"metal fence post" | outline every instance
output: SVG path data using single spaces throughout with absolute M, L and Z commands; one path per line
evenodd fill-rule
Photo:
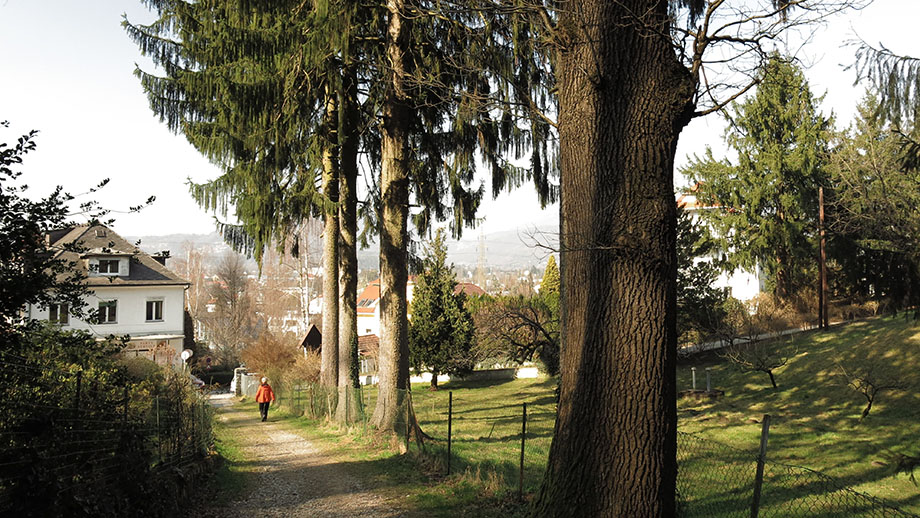
M 411 427 L 410 421 L 411 399 L 411 392 L 407 391 L 406 396 L 404 399 L 406 408 L 406 430 L 405 443 L 406 453 L 410 452 L 409 451 L 410 441 L 410 425 Z
M 706 367 L 705 372 L 706 370 L 706 389 L 707 393 L 712 391 L 711 390 L 711 367 Z
M 691 367 L 692 385 L 692 390 L 696 391 L 696 367 Z
M 452 391 L 450 391 L 449 394 L 448 422 L 447 447 L 447 475 L 450 476 L 451 466 L 451 452 L 452 430 Z
M 80 404 L 81 392 L 82 378 L 83 372 L 82 370 L 77 372 L 76 383 L 75 399 L 74 404 L 75 411 L 79 411 Z
M 768 440 L 770 418 L 770 414 L 765 414 L 763 418 L 761 438 L 759 455 L 757 459 L 757 464 L 751 510 L 751 518 L 757 518 L 759 513 L 765 463 Z
M 520 460 L 519 483 L 519 490 L 518 494 L 519 500 L 523 500 L 524 470 L 525 449 L 527 422 L 527 405 L 525 401 L 522 407 L 522 421 L 521 444 Z

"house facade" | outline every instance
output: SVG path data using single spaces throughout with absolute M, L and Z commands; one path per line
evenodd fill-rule
M 732 297 L 743 302 L 751 300 L 765 290 L 766 278 L 760 266 L 758 265 L 751 271 L 739 268 L 729 272 L 721 271 L 713 284 L 719 288 L 727 288 Z M 695 222 L 700 221 L 700 212 L 706 210 L 713 210 L 719 207 L 707 206 L 699 202 L 698 198 L 692 194 L 680 194 L 677 198 L 678 207 L 688 211 Z M 704 258 L 702 260 L 710 260 Z
M 179 365 L 182 361 L 180 355 L 183 349 L 185 292 L 189 284 L 167 268 L 165 255 L 155 257 L 143 252 L 104 225 L 79 225 L 54 231 L 47 236 L 47 245 L 61 259 L 71 261 L 85 273 L 88 293 L 85 297 L 89 309 L 98 311 L 97 321 L 89 322 L 73 317 L 65 304 L 52 304 L 49 308 L 30 307 L 26 309 L 28 318 L 48 320 L 56 323 L 64 329 L 87 330 L 101 339 L 110 335 L 131 337 L 123 353 L 128 356 L 143 356 L 162 365 Z M 77 244 L 82 252 L 64 251 L 64 245 Z
M 356 311 L 357 315 L 357 332 L 358 336 L 374 335 L 380 336 L 380 279 L 378 278 L 370 282 L 358 296 Z M 410 306 L 413 299 L 416 276 L 409 276 L 407 283 L 407 302 Z
M 358 296 L 357 305 L 357 318 L 358 336 L 374 335 L 379 336 L 380 332 L 380 278 L 370 282 Z M 454 293 L 463 293 L 468 296 L 485 295 L 485 291 L 475 284 L 467 282 L 460 282 L 455 285 Z M 407 283 L 407 298 L 409 316 L 411 319 L 411 304 L 413 300 L 416 276 L 409 276 Z

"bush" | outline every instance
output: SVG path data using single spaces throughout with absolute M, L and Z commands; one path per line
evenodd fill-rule
M 155 362 L 146 358 L 138 357 L 124 358 L 117 362 L 117 366 L 121 372 L 123 372 L 127 380 L 134 383 L 149 381 L 155 383 L 162 383 L 163 379 L 163 369 Z
M 0 435 L 7 438 L 0 446 L 0 464 L 7 466 L 0 474 L 0 516 L 174 516 L 177 509 L 160 508 L 163 498 L 155 489 L 168 472 L 156 468 L 160 465 L 192 464 L 205 457 L 210 440 L 210 419 L 206 406 L 185 376 L 139 358 L 118 359 L 116 353 L 124 345 L 115 339 L 99 342 L 87 332 L 65 332 L 53 326 L 35 323 L 23 326 L 0 357 L 0 390 L 4 395 L 5 406 L 0 418 Z

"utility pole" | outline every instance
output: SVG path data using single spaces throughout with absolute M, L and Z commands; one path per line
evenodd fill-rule
M 820 239 L 819 266 L 820 285 L 819 290 L 819 327 L 822 329 L 828 329 L 829 325 L 828 312 L 828 304 L 827 297 L 828 287 L 826 263 L 826 237 L 824 203 L 824 195 L 823 186 L 819 186 L 819 235 Z

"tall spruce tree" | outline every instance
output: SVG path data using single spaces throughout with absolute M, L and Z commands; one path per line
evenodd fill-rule
M 756 93 L 734 107 L 726 137 L 727 144 L 737 155 L 737 164 L 715 160 L 709 148 L 702 159 L 696 158 L 682 172 L 699 185 L 698 197 L 706 203 L 723 209 L 704 211 L 701 215 L 714 229 L 732 266 L 752 270 L 758 266 L 763 267 L 773 283 L 775 293 L 782 298 L 790 297 L 800 288 L 810 284 L 815 263 L 818 208 L 818 188 L 825 183 L 830 123 L 818 110 L 819 99 L 813 96 L 802 72 L 788 60 L 774 54 L 761 73 Z
M 174 129 L 183 131 L 203 152 L 226 167 L 227 173 L 217 180 L 192 189 L 205 208 L 234 206 L 242 226 L 222 226 L 224 236 L 239 244 L 253 247 L 258 258 L 262 248 L 313 205 L 331 217 L 336 205 L 334 198 L 314 188 L 319 171 L 338 170 L 343 177 L 339 190 L 355 178 L 346 172 L 347 149 L 356 149 L 357 135 L 377 137 L 359 128 L 377 127 L 381 151 L 365 147 L 372 164 L 380 163 L 378 220 L 381 239 L 382 317 L 381 384 L 373 421 L 380 429 L 405 430 L 397 422 L 408 376 L 405 291 L 409 193 L 421 208 L 414 221 L 422 231 L 434 220 L 448 218 L 455 233 L 472 221 L 482 192 L 465 187 L 472 181 L 478 151 L 493 170 L 493 191 L 518 184 L 532 173 L 509 165 L 502 153 L 530 141 L 546 145 L 547 136 L 525 135 L 505 117 L 501 124 L 490 118 L 489 77 L 470 52 L 474 44 L 487 45 L 489 32 L 476 12 L 447 10 L 443 16 L 431 15 L 444 6 L 436 2 L 392 2 L 374 7 L 390 14 L 385 26 L 379 11 L 347 2 L 261 4 L 210 0 L 199 2 L 151 1 L 161 20 L 147 27 L 127 25 L 130 35 L 166 69 L 165 79 L 140 73 L 153 107 Z M 337 107 L 341 124 L 352 128 L 347 136 L 340 127 L 336 138 L 315 138 L 335 133 L 329 122 L 330 104 L 358 99 L 357 90 L 343 85 L 351 80 L 365 92 L 362 112 L 371 118 L 364 124 L 355 124 L 345 103 Z M 533 153 L 538 187 L 549 198 L 553 187 L 545 180 L 547 152 Z M 342 333 L 341 342 L 355 344 L 354 333 Z M 346 268 L 339 282 L 345 285 L 355 267 Z M 341 315 L 352 315 L 350 296 Z
M 491 169 L 493 194 L 532 178 L 543 202 L 551 201 L 556 193 L 548 178 L 552 175 L 550 133 L 546 121 L 533 116 L 527 119 L 531 132 L 523 132 L 514 119 L 521 114 L 520 100 L 534 90 L 525 77 L 515 75 L 514 47 L 508 44 L 509 39 L 494 38 L 494 12 L 424 0 L 387 0 L 388 24 L 385 37 L 382 80 L 374 85 L 381 90 L 382 107 L 380 117 L 381 161 L 379 225 L 380 235 L 381 307 L 380 381 L 377 402 L 372 421 L 379 428 L 400 433 L 407 428 L 400 420 L 411 413 L 404 409 L 408 388 L 409 357 L 406 303 L 408 224 L 410 199 L 420 208 L 413 218 L 416 228 L 423 234 L 433 221 L 447 219 L 456 237 L 465 225 L 471 225 L 483 191 L 465 188 L 473 179 L 478 158 Z M 533 150 L 530 169 L 513 167 L 505 155 L 525 148 Z M 522 58 L 519 68 L 537 78 L 538 73 Z
M 340 111 L 354 117 L 354 106 L 339 107 L 344 102 L 357 102 L 357 96 L 346 97 L 341 68 L 350 34 L 347 30 L 356 11 L 352 2 L 338 2 L 309 5 L 298 2 L 255 4 L 216 0 L 201 2 L 150 2 L 160 19 L 149 26 L 135 26 L 125 22 L 129 35 L 165 69 L 165 78 L 138 71 L 154 111 L 175 131 L 182 131 L 201 152 L 224 167 L 226 173 L 214 181 L 192 186 L 193 196 L 206 209 L 218 209 L 225 215 L 231 205 L 241 225 L 219 225 L 224 237 L 238 248 L 253 251 L 260 262 L 264 246 L 286 243 L 289 231 L 315 210 L 325 218 L 324 247 L 324 341 L 321 381 L 332 387 L 339 381 L 338 364 L 356 356 L 356 352 L 339 359 L 339 274 L 339 183 L 356 182 L 342 174 L 341 164 L 357 164 L 357 145 L 341 146 L 340 125 L 358 123 L 340 116 Z M 343 311 L 342 328 L 349 338 L 356 334 L 356 313 Z M 341 255 L 348 271 L 355 271 L 356 251 L 346 246 Z M 348 168 L 347 173 L 357 175 L 357 166 Z M 344 362 L 343 373 L 355 371 Z M 350 340 L 348 346 L 356 346 L 356 340 Z
M 472 317 L 465 307 L 465 294 L 456 291 L 457 281 L 451 265 L 447 264 L 447 250 L 443 229 L 438 229 L 429 245 L 423 262 L 424 270 L 418 277 L 412 303 L 412 318 L 409 328 L 410 362 L 417 371 L 427 369 L 432 373 L 431 390 L 437 390 L 439 374 L 461 374 L 472 369 L 473 363 L 471 351 L 474 345 L 474 330 Z

